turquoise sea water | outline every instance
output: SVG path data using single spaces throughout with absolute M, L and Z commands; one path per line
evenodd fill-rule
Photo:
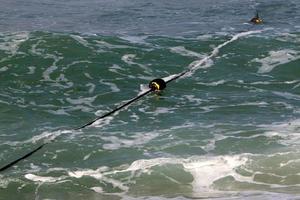
M 35 154 L 0 174 L 0 200 L 13 199 L 156 199 L 295 199 L 300 198 L 300 45 L 299 1 L 281 1 L 170 1 L 166 2 L 152 1 L 68 1 L 64 2 L 44 1 L 32 1 L 25 2 L 2 2 L 0 25 L 0 167 L 18 158 L 44 142 L 54 140 Z M 161 94 L 150 94 L 126 108 L 103 120 L 99 120 L 90 127 L 77 131 L 71 130 L 105 113 L 139 94 L 152 79 L 169 77 L 186 70 L 192 70 L 187 75 L 169 84 Z M 247 22 L 258 9 L 266 23 L 255 27 Z

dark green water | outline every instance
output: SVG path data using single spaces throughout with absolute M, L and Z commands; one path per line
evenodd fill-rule
M 36 22 L 21 31 L 19 26 L 4 29 L 0 34 L 0 166 L 3 166 L 46 141 L 55 140 L 32 156 L 0 174 L 0 199 L 149 199 L 189 199 L 193 198 L 244 199 L 297 199 L 300 195 L 300 69 L 300 36 L 296 20 L 284 25 L 279 29 L 271 22 L 255 27 L 242 23 L 230 29 L 220 21 L 207 32 L 195 30 L 205 26 L 201 20 L 196 27 L 182 26 L 186 34 L 172 34 L 168 21 L 164 25 L 156 35 L 153 21 L 145 14 L 144 19 L 153 22 L 148 26 L 140 22 L 135 26 L 128 24 L 125 34 L 103 25 L 102 31 L 86 31 L 75 30 L 79 25 L 69 29 L 57 21 L 55 28 L 38 28 Z M 113 109 L 121 103 L 134 97 L 153 79 L 160 77 L 166 78 L 189 69 L 191 73 L 173 82 L 160 94 L 151 94 L 112 116 L 97 122 L 90 127 L 77 131 L 73 129 Z M 266 9 L 266 16 L 272 16 L 272 7 L 283 5 L 277 10 L 294 19 L 300 16 L 288 13 L 300 4 L 294 0 L 283 4 L 280 0 L 269 4 L 262 1 L 253 5 Z M 205 7 L 199 10 L 199 15 L 192 15 L 193 21 L 203 15 L 212 20 L 207 12 L 217 11 L 229 5 L 204 2 Z M 179 1 L 164 7 L 158 16 L 162 17 L 172 9 L 183 13 L 185 8 L 193 13 L 192 5 L 184 7 Z M 102 7 L 109 14 L 112 8 L 121 10 L 119 3 Z M 153 9 L 153 14 L 158 3 L 150 3 L 146 13 Z M 248 7 L 252 2 L 241 1 L 241 6 Z M 230 12 L 220 14 L 220 18 L 224 15 L 236 19 Z M 136 34 L 131 34 L 134 27 L 140 31 Z M 20 9 L 26 7 L 26 3 L 15 7 Z M 181 21 L 188 21 L 187 16 L 182 16 Z M 89 27 L 94 30 L 95 24 L 91 23 Z M 34 21 L 44 19 L 33 17 Z M 236 15 L 242 16 L 244 11 Z M 140 13 L 132 8 L 134 13 Z M 43 4 L 34 4 L 38 7 Z

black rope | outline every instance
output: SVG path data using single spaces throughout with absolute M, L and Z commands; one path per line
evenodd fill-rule
M 0 169 L 0 173 L 1 172 L 11 167 L 20 161 L 24 159 L 25 159 L 33 154 L 39 150 L 47 144 L 48 143 L 45 143 L 41 145 L 35 149 L 23 156 L 4 166 Z
M 132 99 L 125 103 L 119 106 L 113 110 L 99 117 L 98 117 L 91 121 L 79 127 L 72 129 L 75 130 L 79 130 L 87 127 L 91 125 L 98 120 L 105 118 L 111 115 L 125 107 L 145 96 L 150 93 L 154 91 L 156 91 L 156 89 L 152 87 L 150 87 L 150 84 L 154 81 L 159 80 L 163 82 L 165 84 L 175 80 L 181 77 L 190 71 L 185 71 L 173 77 L 169 80 L 166 81 L 166 82 L 161 79 L 156 79 L 151 82 L 150 82 L 149 86 L 150 88 L 146 91 Z M 33 150 L 21 157 L 15 160 L 4 166 L 0 169 L 0 173 L 1 172 L 11 167 L 16 164 L 22 160 L 23 160 L 30 156 L 44 147 L 45 145 L 50 143 L 50 141 L 47 143 L 45 143 L 39 146 Z M 162 87 L 163 89 L 165 88 L 163 87 Z
M 173 77 L 166 81 L 162 79 L 155 79 L 149 83 L 149 89 L 143 93 L 123 104 L 119 106 L 113 110 L 99 117 L 98 117 L 91 121 L 77 128 L 72 129 L 74 130 L 79 130 L 87 127 L 91 125 L 98 120 L 109 116 L 127 106 L 136 101 L 142 97 L 150 93 L 161 89 L 158 88 L 164 89 L 167 83 L 171 82 L 187 74 L 188 73 L 193 71 L 193 69 L 191 68 L 178 74 L 173 76 Z M 25 159 L 44 147 L 47 144 L 51 142 L 49 140 L 48 142 L 43 144 L 16 160 L 6 165 L 0 169 L 0 173 L 1 172 L 11 167 L 20 161 L 24 159 Z M 212 57 L 213 55 L 212 53 L 208 58 Z M 223 44 L 220 47 L 225 44 L 229 42 L 228 41 Z M 162 82 L 165 85 L 160 85 Z M 263 21 L 259 18 L 261 22 Z M 159 85 L 157 88 L 156 85 Z M 258 18 L 258 14 L 257 12 L 257 16 Z M 154 82 L 157 81 L 159 82 Z M 151 84 L 154 83 L 153 85 Z
M 135 101 L 148 94 L 153 91 L 152 89 L 148 89 L 148 90 L 134 98 L 130 100 L 124 104 L 119 106 L 113 110 L 99 117 L 98 117 L 91 121 L 79 127 L 74 129 L 75 130 L 79 130 L 84 128 L 92 124 L 98 120 L 99 120 L 111 115 L 116 112 L 129 105 Z

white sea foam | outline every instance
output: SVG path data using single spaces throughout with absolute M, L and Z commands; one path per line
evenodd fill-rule
M 36 67 L 32 66 L 30 66 L 28 67 L 29 71 L 27 74 L 34 74 L 35 72 Z
M 109 183 L 113 185 L 113 187 L 119 188 L 124 191 L 128 191 L 128 187 L 126 186 L 120 181 L 110 178 L 107 177 L 106 174 L 112 174 L 110 173 L 105 173 L 109 168 L 104 166 L 95 170 L 87 169 L 85 170 L 69 171 L 68 174 L 70 177 L 78 178 L 81 178 L 85 176 L 89 176 L 101 181 L 104 181 L 105 183 Z
M 179 75 L 180 74 L 174 74 L 170 75 L 166 77 L 162 78 L 165 82 L 166 82 Z
M 252 62 L 256 62 L 261 64 L 261 66 L 258 70 L 258 73 L 267 73 L 272 71 L 275 67 L 300 59 L 300 53 L 294 50 L 288 49 L 284 49 L 282 50 L 274 51 L 270 51 L 268 56 L 260 59 L 259 58 L 255 58 Z
M 66 101 L 74 105 L 89 105 L 87 106 L 93 107 L 92 103 L 94 102 L 97 97 L 97 95 L 90 97 L 78 98 L 76 99 L 66 98 Z
M 149 44 L 144 40 L 148 38 L 148 36 L 121 36 L 120 38 L 128 41 L 132 43 L 143 44 Z
M 300 38 L 299 35 L 290 33 L 286 32 L 288 33 L 282 33 L 278 36 L 280 37 L 275 38 L 279 41 L 288 42 L 298 43 L 300 42 Z
M 106 136 L 108 137 L 102 136 L 101 139 L 103 140 L 110 143 L 107 143 L 103 145 L 103 149 L 112 150 L 114 150 L 126 147 L 126 148 L 133 147 L 137 147 L 147 143 L 153 139 L 159 136 L 159 133 L 155 132 L 150 132 L 148 133 L 138 133 L 128 138 L 123 138 L 115 136 Z
M 202 82 L 198 82 L 197 84 L 209 86 L 215 86 L 222 85 L 227 82 L 224 80 L 218 80 L 220 81 L 216 81 L 208 83 Z
M 134 54 L 126 54 L 122 56 L 121 60 L 130 65 L 135 64 L 135 62 L 133 62 L 133 59 L 137 56 Z
M 140 84 L 140 90 L 138 94 L 139 95 L 140 95 L 145 92 L 149 90 L 149 86 L 144 84 Z
M 89 42 L 82 37 L 78 35 L 70 35 L 73 39 L 85 47 L 90 48 Z
M 133 121 L 137 122 L 140 118 L 136 113 L 132 113 L 130 116 L 130 117 L 132 120 Z
M 221 156 L 205 158 L 197 160 L 193 160 L 184 164 L 184 168 L 192 174 L 194 178 L 193 185 L 193 189 L 195 193 L 203 191 L 207 191 L 211 190 L 211 185 L 217 180 L 224 177 L 229 176 L 234 176 L 238 174 L 235 171 L 236 168 L 246 163 L 248 159 L 247 157 L 237 155 L 235 156 Z
M 246 156 L 238 155 L 235 156 L 219 156 L 211 157 L 207 156 L 197 157 L 193 157 L 185 159 L 177 158 L 179 159 L 173 158 L 158 158 L 146 160 L 138 160 L 133 162 L 125 171 L 136 171 L 141 170 L 145 172 L 149 172 L 154 166 L 160 166 L 168 164 L 178 164 L 183 166 L 184 170 L 192 175 L 194 179 L 192 183 L 194 193 L 202 192 L 206 192 L 212 190 L 211 186 L 215 181 L 219 179 L 230 175 L 233 176 L 237 175 L 237 172 L 235 172 L 235 169 L 243 165 L 247 162 L 248 158 Z
M 17 52 L 21 44 L 29 39 L 29 32 L 17 32 L 15 33 L 5 34 L 3 37 L 2 41 L 0 43 L 0 50 L 4 51 L 13 55 L 15 55 Z
M 198 98 L 194 95 L 190 94 L 192 95 L 183 95 L 182 97 L 188 100 L 188 102 L 193 103 L 195 105 L 199 105 L 204 101 L 206 100 L 203 100 L 199 98 Z
M 183 46 L 175 46 L 177 47 L 172 47 L 170 48 L 171 52 L 176 53 L 183 56 L 190 57 L 194 57 L 202 59 L 203 58 L 207 56 L 190 50 L 188 50 Z
M 93 80 L 92 76 L 88 73 L 86 72 L 84 73 L 85 77 L 87 77 L 89 79 Z
M 107 42 L 103 41 L 96 41 L 98 47 L 99 46 L 101 48 L 105 47 L 111 49 L 130 49 L 134 48 L 134 47 L 126 45 L 121 45 L 111 44 Z
M 104 166 L 95 169 L 82 169 L 71 171 L 68 169 L 57 169 L 66 171 L 68 176 L 63 176 L 57 177 L 36 175 L 29 173 L 24 177 L 35 182 L 50 183 L 67 180 L 70 177 L 80 179 L 86 176 L 94 178 L 105 184 L 111 184 L 115 187 L 120 189 L 125 192 L 129 191 L 129 187 L 135 183 L 136 178 L 141 176 L 141 174 L 147 174 L 151 176 L 152 172 L 156 171 L 160 175 L 175 183 L 180 184 L 180 180 L 175 179 L 171 176 L 165 176 L 164 172 L 161 172 L 159 167 L 163 167 L 164 171 L 177 169 L 175 168 L 164 167 L 170 165 L 176 165 L 183 168 L 182 169 L 193 176 L 191 184 L 193 191 L 193 196 L 204 195 L 213 196 L 220 193 L 219 187 L 233 187 L 232 190 L 240 190 L 239 184 L 248 184 L 250 188 L 255 187 L 264 187 L 274 191 L 277 188 L 287 188 L 293 186 L 298 186 L 296 179 L 290 180 L 291 175 L 297 175 L 298 171 L 295 167 L 299 165 L 299 152 L 286 152 L 277 154 L 263 155 L 243 154 L 237 155 L 215 156 L 197 156 L 186 158 L 170 158 L 163 157 L 151 159 L 145 159 L 137 160 L 128 165 L 122 165 L 116 168 L 111 168 Z M 271 176 L 284 181 L 283 183 L 269 183 L 268 180 L 260 179 L 256 178 L 259 176 Z M 220 184 L 216 182 L 230 176 L 237 186 L 225 183 Z M 99 193 L 106 193 L 105 189 L 96 184 L 89 189 Z M 55 169 L 50 169 L 49 171 L 55 171 Z M 117 177 L 123 177 L 121 180 Z M 147 184 L 147 180 L 143 184 Z M 122 194 L 127 194 L 122 192 Z
M 67 64 L 66 68 L 69 68 L 75 65 L 79 65 L 80 63 L 80 66 L 87 66 L 87 64 L 93 63 L 91 61 L 87 60 L 80 60 L 78 61 L 73 61 L 69 64 Z
M 264 135 L 267 137 L 276 137 L 278 138 L 278 142 L 289 147 L 296 146 L 294 147 L 298 147 L 300 144 L 300 128 L 299 130 L 300 124 L 300 119 L 293 119 L 295 120 L 291 120 L 284 122 L 276 123 L 261 125 L 259 126 L 265 130 L 265 131 Z
M 113 116 L 110 116 L 103 118 L 96 121 L 92 124 L 90 125 L 94 127 L 101 128 L 109 124 L 110 124 L 110 123 L 114 118 Z M 113 114 L 116 115 L 120 112 L 116 112 L 116 113 Z
M 229 40 L 221 44 L 214 48 L 212 52 L 207 56 L 199 60 L 194 61 L 191 63 L 190 63 L 188 67 L 189 73 L 186 73 L 185 76 L 189 76 L 193 74 L 196 70 L 201 69 L 203 69 L 211 67 L 213 65 L 213 61 L 212 58 L 216 57 L 219 53 L 220 49 L 221 49 L 225 46 L 237 40 L 242 37 L 245 37 L 252 34 L 260 33 L 264 30 L 255 30 L 257 31 L 252 31 L 242 32 L 235 35 Z M 167 81 L 180 74 L 175 74 L 162 78 L 166 81 Z
M 62 109 L 59 109 L 55 110 L 47 110 L 47 112 L 55 115 L 69 115 L 67 116 L 71 115 L 65 111 L 67 110 Z
M 104 189 L 98 186 L 96 187 L 91 187 L 90 189 L 98 193 L 103 193 L 104 191 L 102 190 Z
M 119 92 L 120 90 L 117 86 L 117 85 L 111 82 L 105 82 L 104 80 L 100 80 L 99 82 L 104 85 L 106 85 L 110 87 L 112 93 L 113 92 Z
M 214 36 L 210 34 L 206 34 L 204 35 L 198 36 L 197 39 L 200 40 L 206 41 L 212 38 Z
M 10 178 L 13 176 L 7 177 L 3 176 L 5 175 L 0 174 L 0 188 L 3 189 L 9 188 L 7 187 L 9 186 L 11 182 L 13 182 L 21 184 L 24 183 L 18 178 Z
M 293 100 L 300 100 L 300 95 L 294 94 L 287 92 L 279 92 L 276 91 L 272 93 L 278 96 L 282 97 L 286 99 Z
M 44 142 L 49 142 L 53 140 L 59 136 L 66 134 L 70 134 L 73 132 L 70 130 L 59 130 L 57 131 L 52 131 L 54 132 L 48 131 L 46 131 L 38 135 L 34 136 L 31 138 L 24 141 L 17 141 L 11 142 L 13 141 L 7 141 L 3 143 L 9 145 L 14 146 L 22 144 L 32 143 L 34 144 L 42 140 L 46 141 Z
M 46 69 L 43 73 L 43 75 L 42 75 L 45 81 L 52 81 L 56 82 L 55 81 L 51 79 L 50 75 L 57 69 L 59 68 L 54 64 L 52 65 Z M 55 60 L 54 62 L 56 62 Z
M 53 60 L 53 61 L 52 65 L 48 66 L 44 72 L 42 73 L 43 81 L 52 82 L 54 87 L 55 86 L 60 87 L 69 88 L 73 86 L 73 83 L 68 81 L 65 77 L 64 74 L 60 74 L 60 76 L 55 78 L 53 78 L 51 77 L 53 73 L 57 71 L 59 68 L 57 64 L 58 62 L 64 58 L 64 57 L 54 54 L 45 53 L 44 50 L 45 49 L 38 49 L 35 47 L 39 44 L 40 40 L 37 44 L 33 45 L 33 46 L 31 51 L 35 54 L 44 58 L 45 59 L 49 59 Z M 59 82 L 65 82 L 68 84 L 64 85 L 60 84 Z
M 268 155 L 259 155 L 245 154 L 228 156 L 211 156 L 191 157 L 186 159 L 176 158 L 158 158 L 146 160 L 138 160 L 133 162 L 127 169 L 114 172 L 116 173 L 128 171 L 141 171 L 150 175 L 156 166 L 163 166 L 169 164 L 182 165 L 184 170 L 192 175 L 194 179 L 192 183 L 194 195 L 200 194 L 201 195 L 205 194 L 210 195 L 219 192 L 215 187 L 217 181 L 227 177 L 232 177 L 237 184 L 241 183 L 258 186 L 264 186 L 272 188 L 282 188 L 289 187 L 291 184 L 281 183 L 270 183 L 267 181 L 255 179 L 258 174 L 280 178 L 286 181 L 289 181 L 291 173 L 296 174 L 295 168 L 295 164 L 299 165 L 299 153 L 288 153 L 280 153 Z M 299 186 L 294 180 L 290 180 L 293 186 Z M 248 174 L 244 175 L 240 173 L 241 171 L 236 169 L 241 169 Z M 289 169 L 293 171 L 288 172 L 284 171 Z M 238 187 L 235 189 L 239 190 Z
M 63 179 L 63 177 L 53 177 L 43 176 L 39 176 L 32 174 L 26 174 L 25 177 L 26 179 L 36 182 L 51 183 L 59 181 Z
M 119 70 L 123 70 L 125 69 L 116 64 L 113 64 L 110 68 L 110 69 Z
M 239 33 L 235 35 L 229 40 L 221 44 L 214 48 L 210 55 L 209 55 L 202 59 L 197 61 L 192 62 L 188 67 L 192 72 L 198 70 L 196 69 L 205 68 L 212 66 L 213 62 L 211 59 L 217 56 L 220 50 L 220 49 L 229 44 L 233 42 L 242 37 L 248 36 L 249 35 L 257 33 L 261 33 L 263 31 L 249 31 L 245 32 Z
M 110 68 L 109 66 L 109 71 L 115 73 L 119 75 L 126 76 L 128 78 L 133 78 L 129 75 L 128 77 L 128 74 L 122 73 L 127 70 L 123 68 L 116 64 L 113 64 Z
M 136 62 L 133 60 L 137 57 L 136 56 L 135 54 L 126 54 L 122 56 L 121 60 L 128 64 L 129 65 L 136 65 L 145 70 L 144 72 L 149 74 L 150 76 L 151 74 L 150 72 L 152 71 L 151 68 L 148 67 L 142 64 Z
M 95 91 L 96 85 L 92 83 L 89 83 L 84 86 L 90 87 L 88 91 L 89 93 L 93 93 Z
M 9 68 L 7 66 L 3 66 L 5 67 L 0 68 L 0 72 L 4 72 L 8 70 Z
M 213 151 L 215 149 L 217 141 L 220 141 L 225 139 L 229 136 L 225 136 L 220 134 L 214 134 L 214 137 L 209 139 L 204 140 L 203 142 L 205 142 L 205 145 L 202 145 L 201 148 L 208 152 Z
M 89 170 L 82 170 L 72 171 L 68 172 L 69 177 L 80 178 L 84 176 L 90 176 L 95 178 L 96 179 L 101 179 L 103 176 L 102 172 L 107 170 L 107 168 L 105 167 L 101 167 L 95 170 L 87 169 Z
M 175 108 L 169 108 L 161 107 L 157 107 L 153 113 L 154 117 L 155 116 L 162 114 L 169 113 L 167 114 L 174 113 Z
M 292 88 L 295 89 L 299 87 L 300 87 L 300 83 L 299 83 Z
M 51 141 L 64 134 L 69 134 L 73 132 L 70 130 L 57 130 L 59 131 L 49 132 L 48 131 L 41 133 L 43 134 L 37 135 L 28 140 L 26 141 L 30 143 L 35 143 L 41 140 L 50 141 Z

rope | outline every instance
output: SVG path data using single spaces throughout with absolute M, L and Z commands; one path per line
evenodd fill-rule
M 162 79 L 155 79 L 149 83 L 149 89 L 141 94 L 132 99 L 121 105 L 109 112 L 101 116 L 96 118 L 85 124 L 79 127 L 72 129 L 73 130 L 79 130 L 87 127 L 91 125 L 98 120 L 105 118 L 111 115 L 136 101 L 150 93 L 155 91 L 162 90 L 166 87 L 166 82 Z M 13 166 L 19 162 L 27 158 L 35 153 L 44 147 L 45 145 L 50 143 L 50 141 L 48 142 L 43 144 L 32 150 L 28 153 L 4 166 L 1 169 L 0 167 L 0 172 L 1 172 Z M 172 81 L 173 80 L 169 80 L 168 82 Z M 153 84 L 154 86 L 154 87 L 152 86 Z M 180 77 L 175 77 L 178 78 Z

